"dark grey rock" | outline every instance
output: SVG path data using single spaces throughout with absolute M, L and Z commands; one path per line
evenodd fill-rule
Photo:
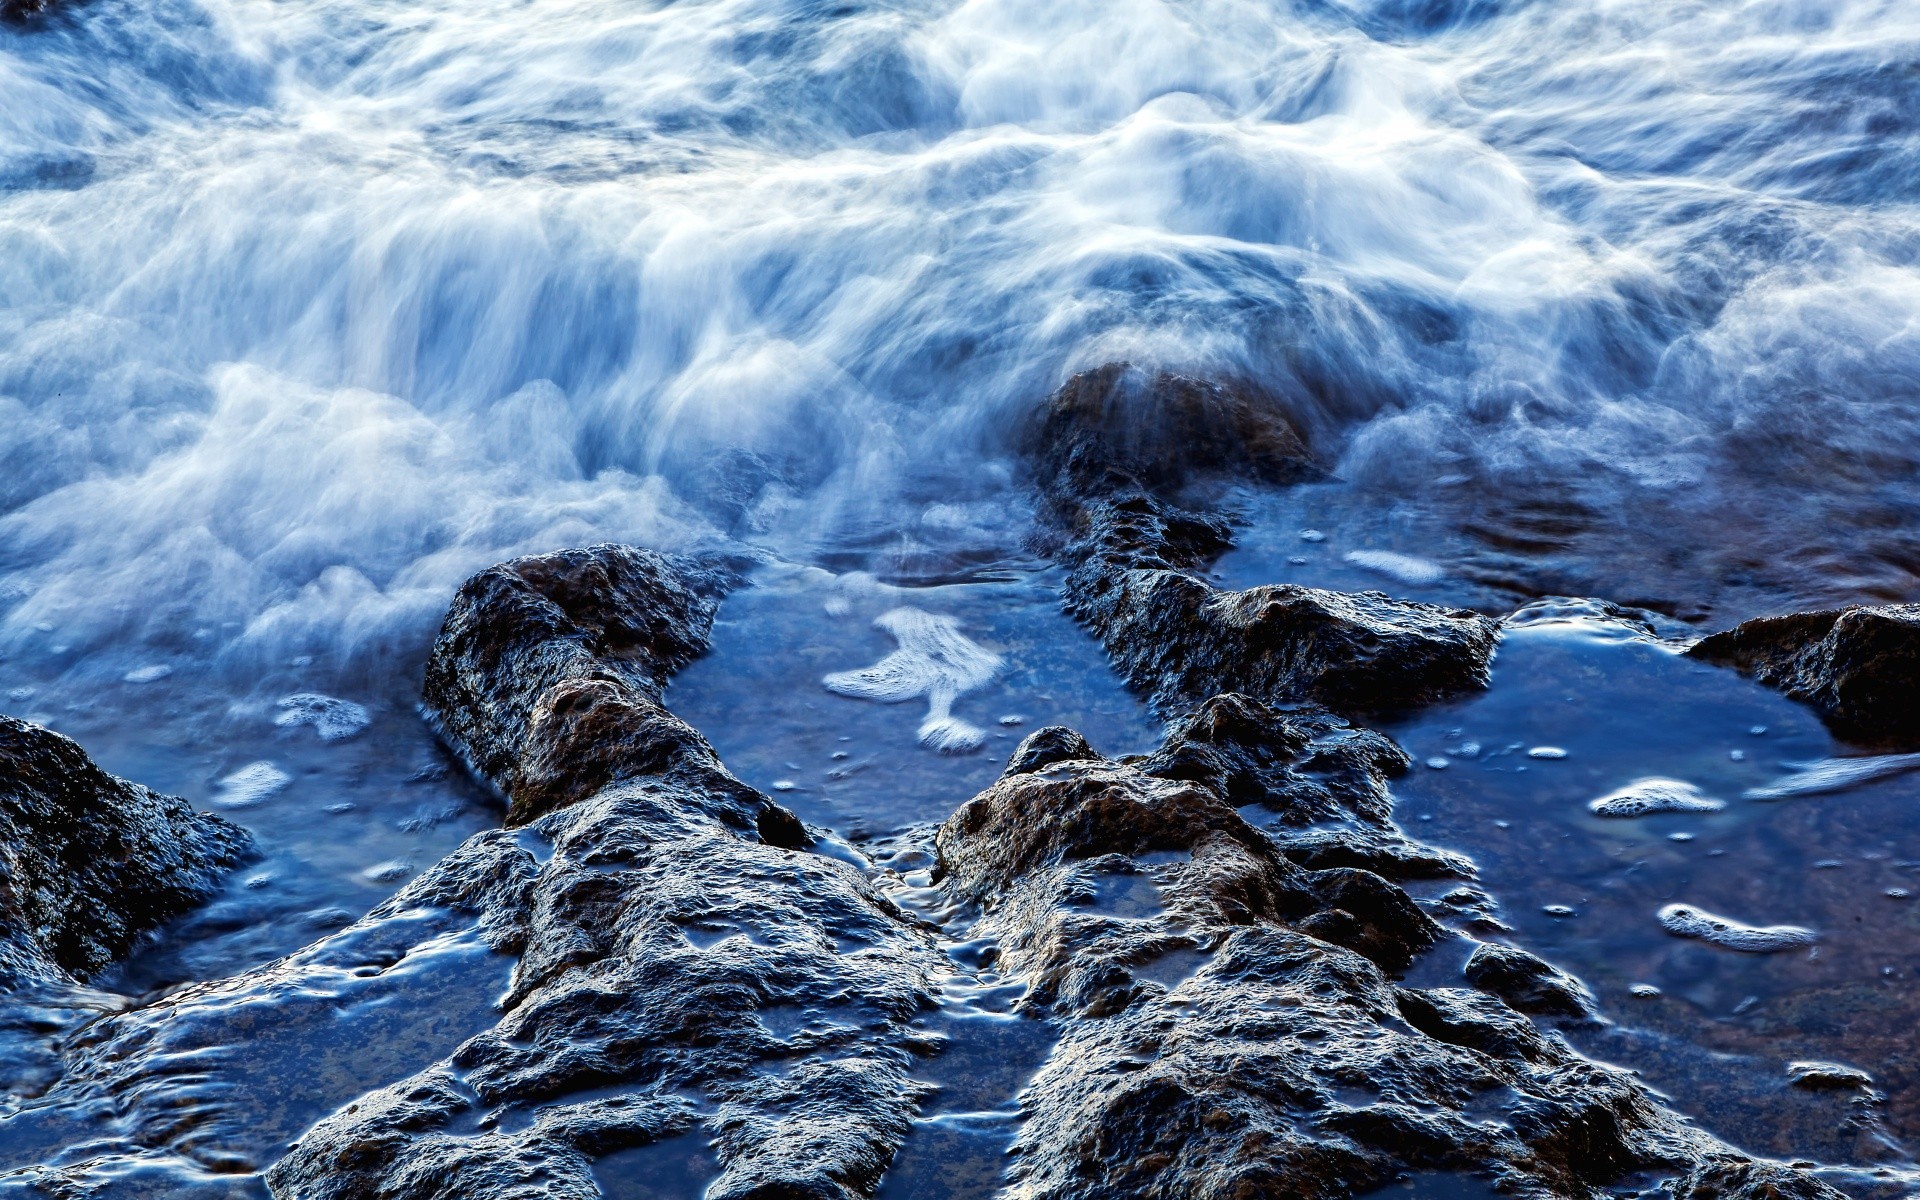
M 125 953 L 142 934 L 204 902 L 217 891 L 223 874 L 250 853 L 251 841 L 243 830 L 212 814 L 195 811 L 184 799 L 160 794 L 104 772 L 71 738 L 10 717 L 0 717 L 0 991 L 26 985 L 61 985 L 88 978 Z
M 1050 485 L 1081 492 L 1098 490 L 1100 478 L 1118 472 L 1157 490 L 1179 489 L 1212 475 L 1284 484 L 1321 476 L 1301 432 L 1275 400 L 1247 381 L 1215 382 L 1118 362 L 1074 375 L 1054 393 L 1025 434 L 1023 448 L 1037 474 Z
M 1587 989 L 1577 981 L 1529 952 L 1511 946 L 1487 944 L 1478 947 L 1470 956 L 1463 969 L 1464 977 L 1475 987 L 1499 997 L 1516 1010 L 1527 1013 L 1585 1019 L 1595 1014 L 1595 1003 Z
M 1838 1195 L 1833 1188 L 1801 1169 L 1783 1164 L 1760 1161 L 1716 1161 L 1701 1164 L 1679 1181 L 1673 1192 L 1674 1200 L 1827 1200 Z
M 457 598 L 429 671 L 428 703 L 453 742 L 513 800 L 513 820 L 552 851 L 524 888 L 489 918 L 522 953 L 497 1023 L 425 1070 L 366 1096 L 317 1124 L 267 1176 L 275 1196 L 304 1200 L 598 1197 L 589 1164 L 598 1155 L 705 1127 L 721 1167 L 709 1200 L 844 1199 L 870 1194 L 904 1135 L 924 1088 L 910 1077 L 916 1057 L 935 1047 L 909 1023 L 931 1006 L 937 956 L 930 937 L 846 863 L 795 849 L 804 839 L 797 820 L 726 773 L 705 741 L 658 703 L 667 674 L 703 649 L 712 607 L 666 559 L 622 547 L 603 547 L 511 562 L 475 577 Z M 444 864 L 413 885 L 461 888 L 461 868 Z
M 1247 696 L 1229 694 L 1212 697 L 1172 725 L 1160 750 L 1133 762 L 1151 775 L 1200 783 L 1238 809 L 1256 805 L 1268 817 L 1263 826 L 1291 860 L 1309 868 L 1358 867 L 1396 879 L 1473 876 L 1474 867 L 1465 857 L 1406 839 L 1393 821 L 1389 781 L 1411 765 L 1408 756 L 1389 738 L 1317 709 L 1280 711 Z
M 1478 1171 L 1520 1194 L 1585 1195 L 1634 1171 L 1675 1172 L 1747 1161 L 1667 1110 L 1629 1074 L 1585 1060 L 1494 996 L 1457 989 L 1395 988 L 1384 973 L 1436 933 L 1395 884 L 1362 871 L 1301 869 L 1214 791 L 1232 772 L 1169 780 L 1142 769 L 1152 759 L 1121 763 L 1073 755 L 1038 771 L 1010 772 L 948 819 L 935 836 L 944 886 L 955 900 L 982 908 L 978 931 L 998 942 L 997 971 L 1027 985 L 1025 1009 L 1054 1023 L 1061 1040 L 1027 1091 L 1009 1193 L 1030 1200 L 1354 1195 L 1416 1170 Z M 1042 731 L 1046 745 L 1068 743 L 1063 731 Z M 1838 1196 L 1815 1182 L 1811 1195 Z
M 1789 1081 L 1797 1087 L 1812 1090 L 1844 1090 L 1853 1091 L 1870 1089 L 1873 1082 L 1871 1075 L 1863 1070 L 1837 1063 L 1818 1061 L 1797 1061 L 1789 1064 L 1787 1070 Z
M 1134 764 L 1073 757 L 1038 772 L 1012 772 L 952 815 L 935 836 L 944 886 L 956 900 L 982 907 L 981 931 L 998 942 L 997 971 L 1028 986 L 1025 1008 L 1055 1024 L 1061 1041 L 1023 1097 L 1028 1118 L 1017 1141 L 1011 1193 L 1028 1198 L 1336 1196 L 1372 1190 L 1411 1170 L 1472 1170 L 1531 1194 L 1582 1195 L 1637 1170 L 1665 1172 L 1745 1159 L 1666 1110 L 1629 1074 L 1585 1060 L 1493 996 L 1455 989 L 1396 989 L 1385 975 L 1437 932 L 1394 883 L 1359 870 L 1308 871 L 1291 862 L 1204 782 L 1161 778 Z
M 1339 593 L 1284 583 L 1224 592 L 1196 574 L 1231 544 L 1231 525 L 1218 515 L 1184 506 L 1176 498 L 1193 479 L 1225 472 L 1245 476 L 1251 463 L 1293 463 L 1293 475 L 1277 466 L 1250 473 L 1276 479 L 1298 477 L 1308 469 L 1300 442 L 1283 420 L 1217 386 L 1156 384 L 1124 411 L 1156 412 L 1173 431 L 1118 434 L 1112 406 L 1087 398 L 1108 386 L 1101 379 L 1078 375 L 1056 395 L 1026 451 L 1037 482 L 1061 533 L 1049 550 L 1070 568 L 1064 595 L 1066 608 L 1095 632 L 1131 686 L 1147 695 L 1157 711 L 1173 716 L 1220 692 L 1241 692 L 1272 703 L 1312 703 L 1347 715 L 1406 709 L 1485 685 L 1500 624 L 1479 613 L 1396 599 L 1379 592 Z M 1268 423 L 1248 432 L 1255 413 Z
M 1910 744 L 1920 738 L 1920 604 L 1822 610 L 1752 620 L 1699 641 L 1688 652 L 1693 658 L 1733 668 L 1818 710 L 1837 734 L 1858 742 Z

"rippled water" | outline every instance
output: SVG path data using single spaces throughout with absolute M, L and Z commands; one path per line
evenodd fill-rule
M 1009 451 L 1025 419 L 1070 372 L 1121 358 L 1238 382 L 1291 414 L 1332 477 L 1280 496 L 1238 498 L 1250 522 L 1221 579 L 1370 586 L 1504 612 L 1535 594 L 1597 595 L 1707 626 L 1812 602 L 1915 597 L 1920 466 L 1920 10 L 1898 0 L 951 0 L 584 3 L 580 0 L 78 0 L 0 32 L 0 707 L 74 734 L 111 769 L 230 813 L 263 847 L 222 896 L 99 984 L 134 999 L 256 965 L 342 927 L 499 812 L 446 758 L 412 713 L 423 652 L 458 580 L 506 555 L 612 538 L 666 548 L 753 546 L 768 565 L 724 609 L 715 648 L 670 697 L 742 774 L 851 846 L 873 848 L 972 794 L 1023 730 L 1062 720 L 1111 753 L 1146 747 L 1156 732 L 1054 605 L 1051 576 L 1020 549 L 1031 522 Z M 1900 1036 L 1913 1017 L 1914 879 L 1914 775 L 1768 803 L 1742 794 L 1844 750 L 1790 704 L 1647 643 L 1580 623 L 1514 634 L 1492 692 L 1394 728 L 1419 758 L 1449 758 L 1401 785 L 1409 826 L 1479 858 L 1520 939 L 1589 979 L 1617 1025 L 1584 1035 L 1756 1149 L 1857 1158 L 1883 1152 L 1832 1127 L 1825 1098 L 1784 1088 L 1785 1059 L 1849 1055 L 1883 1080 L 1889 1138 L 1920 1138 L 1920 1077 Z M 987 748 L 955 759 L 917 747 L 926 700 L 880 707 L 818 686 L 896 648 L 874 619 L 899 606 L 955 618 L 1005 669 L 953 703 Z M 1740 956 L 1660 932 L 1652 915 L 1667 902 L 1819 933 L 1818 955 Z M 1728 803 L 1723 813 L 1602 821 L 1585 804 L 1652 774 L 1686 780 Z M 900 1165 L 991 1158 L 999 1102 L 920 1129 Z M 276 722 L 300 693 L 364 706 L 370 724 L 347 738 Z M 1562 746 L 1566 759 L 1521 761 L 1509 743 Z M 639 1172 L 703 1170 L 700 1148 Z

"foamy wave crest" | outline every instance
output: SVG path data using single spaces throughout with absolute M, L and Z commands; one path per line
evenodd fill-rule
M 286 0 L 277 4 L 100 0 L 0 36 L 0 478 L 8 644 L 106 655 L 122 674 L 165 653 L 244 676 L 264 659 L 309 652 L 361 669 L 421 643 L 455 582 L 474 566 L 516 551 L 612 537 L 674 547 L 725 533 L 804 555 L 849 541 L 868 546 L 921 510 L 1005 496 L 1007 432 L 1071 371 L 1118 359 L 1241 380 L 1288 413 L 1362 500 L 1417 494 L 1504 553 L 1571 556 L 1625 599 L 1693 579 L 1903 596 L 1920 553 L 1883 512 L 1915 501 L 1920 264 L 1905 216 L 1920 174 L 1898 67 L 1920 36 L 1912 6 L 1839 0 L 1717 7 L 1370 0 L 989 0 L 821 5 L 793 0 L 719 0 L 640 8 L 564 0 L 397 5 L 383 0 Z M 1810 481 L 1815 503 L 1759 503 L 1782 476 Z M 1006 551 L 1020 536 L 1012 518 L 965 534 Z

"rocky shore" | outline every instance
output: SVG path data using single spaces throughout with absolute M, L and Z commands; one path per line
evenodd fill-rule
M 1502 622 L 1484 613 L 1286 585 L 1222 591 L 1203 574 L 1234 536 L 1209 489 L 1239 476 L 1285 483 L 1316 471 L 1307 438 L 1226 387 L 1114 367 L 1071 380 L 1029 434 L 1028 457 L 1049 523 L 1037 539 L 1069 569 L 1063 600 L 1169 725 L 1157 751 L 1111 759 L 1070 728 L 1046 727 L 1022 740 L 999 779 L 937 827 L 934 886 L 1003 979 L 1024 989 L 1017 1011 L 1058 1039 L 1019 1099 L 1024 1118 L 1002 1194 L 1020 1199 L 1352 1197 L 1421 1171 L 1475 1174 L 1511 1195 L 1584 1197 L 1664 1181 L 1675 1200 L 1837 1197 L 1802 1167 L 1755 1159 L 1696 1127 L 1629 1072 L 1581 1057 L 1556 1030 L 1601 1018 L 1583 985 L 1504 937 L 1469 860 L 1409 837 L 1395 821 L 1392 787 L 1410 760 L 1370 719 L 1485 687 Z M 83 1194 L 126 1165 L 172 1156 L 212 1179 L 260 1174 L 282 1200 L 494 1200 L 601 1196 L 595 1162 L 643 1146 L 711 1146 L 710 1200 L 852 1200 L 873 1195 L 928 1097 L 923 1068 L 944 1050 L 930 1024 L 959 932 L 896 904 L 868 863 L 731 774 L 705 738 L 664 705 L 667 680 L 707 647 L 718 599 L 741 581 L 732 566 L 601 545 L 520 559 L 480 572 L 456 596 L 427 669 L 424 709 L 453 749 L 506 800 L 505 828 L 479 834 L 355 925 L 277 963 L 99 1019 L 69 1044 L 53 1095 L 111 1116 L 114 1134 L 86 1153 L 49 1145 L 46 1163 L 15 1177 L 49 1195 Z M 64 737 L 5 722 L 0 965 L 10 986 L 75 984 L 206 895 L 247 846 L 235 827 L 100 772 Z M 1701 641 L 1692 654 L 1748 672 L 1874 739 L 1908 736 L 1917 644 L 1910 611 L 1860 609 L 1759 621 Z M 200 1047 L 246 1040 L 248 997 L 295 997 L 270 1017 L 301 1037 L 349 998 L 430 985 L 440 972 L 486 973 L 512 959 L 504 996 L 471 986 L 471 1022 L 389 1055 L 368 1049 L 352 1073 L 303 1083 L 298 1055 L 263 1056 L 261 1072 L 212 1098 L 187 1064 Z M 1408 889 L 1431 879 L 1455 883 L 1437 907 Z M 1127 417 L 1142 402 L 1160 416 L 1151 438 Z

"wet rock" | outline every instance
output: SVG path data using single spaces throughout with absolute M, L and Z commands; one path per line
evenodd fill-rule
M 1912 702 L 1920 683 L 1920 604 L 1823 610 L 1753 620 L 1699 641 L 1686 653 L 1701 660 L 1734 668 L 1818 710 L 1837 734 L 1852 740 L 1873 743 L 1920 741 L 1920 708 Z
M 704 650 L 723 579 L 700 575 L 688 564 L 626 546 L 598 546 L 520 559 L 487 569 L 467 581 L 457 593 L 428 664 L 423 694 L 426 711 L 450 745 L 508 799 L 510 827 L 579 800 L 622 778 L 676 773 L 704 782 L 715 775 L 719 763 L 705 741 L 659 703 L 667 678 Z M 742 785 L 733 785 L 746 809 L 756 807 Z
M 1280 711 L 1244 695 L 1213 696 L 1171 727 L 1160 750 L 1133 762 L 1142 770 L 1158 777 L 1199 782 L 1237 809 L 1256 805 L 1264 829 L 1278 842 L 1289 859 L 1309 868 L 1357 867 L 1398 879 L 1473 876 L 1473 864 L 1462 856 L 1417 843 L 1403 836 L 1393 821 L 1389 780 L 1406 772 L 1411 760 L 1391 739 L 1326 712 L 1311 710 Z M 1049 731 L 1050 736 L 1079 737 L 1069 731 Z
M 42 13 L 51 7 L 51 0 L 0 0 L 0 21 L 16 22 L 25 20 Z
M 1131 686 L 1146 694 L 1157 710 L 1174 715 L 1220 692 L 1242 692 L 1275 703 L 1311 703 L 1349 714 L 1405 709 L 1485 686 L 1499 623 L 1478 613 L 1392 598 L 1380 592 L 1341 593 L 1283 583 L 1224 592 L 1192 572 L 1226 545 L 1221 527 L 1205 517 L 1169 512 L 1166 503 L 1138 493 L 1117 500 L 1093 502 L 1081 508 L 1079 532 L 1058 553 L 1071 566 L 1064 594 L 1068 609 L 1096 633 Z
M 1056 396 L 1027 451 L 1037 482 L 1063 534 L 1051 551 L 1070 568 L 1063 598 L 1069 611 L 1094 631 L 1129 682 L 1163 714 L 1179 714 L 1215 694 L 1238 691 L 1274 703 L 1310 703 L 1348 714 L 1404 709 L 1484 686 L 1500 625 L 1482 614 L 1392 598 L 1380 592 L 1340 593 L 1283 583 L 1225 592 L 1195 574 L 1231 545 L 1231 526 L 1217 515 L 1185 508 L 1170 497 L 1175 485 L 1202 473 L 1242 477 L 1255 460 L 1204 447 L 1235 442 L 1241 409 L 1209 401 L 1177 405 L 1183 438 L 1147 437 L 1138 446 L 1113 432 L 1104 409 L 1081 394 L 1098 386 L 1076 377 Z M 1278 445 L 1276 434 L 1254 444 Z
M 243 830 L 212 814 L 197 812 L 183 799 L 160 794 L 104 772 L 72 739 L 12 717 L 0 717 L 0 991 L 26 985 L 60 985 L 86 979 L 126 952 L 142 934 L 206 901 L 217 891 L 222 875 L 249 854 L 251 841 Z
M 1292 862 L 1215 791 L 1232 772 L 1180 780 L 1077 753 L 1038 771 L 1010 772 L 948 819 L 935 836 L 944 886 L 955 900 L 980 906 L 982 931 L 998 942 L 997 971 L 1028 986 L 1023 1007 L 1055 1024 L 1060 1042 L 1023 1096 L 1028 1118 L 1016 1142 L 1011 1193 L 1026 1198 L 1333 1196 L 1369 1191 L 1413 1170 L 1482 1170 L 1513 1190 L 1579 1196 L 1628 1174 L 1744 1160 L 1663 1108 L 1631 1075 L 1584 1060 L 1494 996 L 1454 989 L 1395 988 L 1386 975 L 1438 932 L 1390 880 L 1355 870 L 1310 871 Z M 1136 897 L 1145 883 L 1158 901 L 1145 909 L 1104 904 L 1118 880 Z M 1074 745 L 1065 732 L 1041 731 L 1047 745 Z
M 1837 1063 L 1817 1061 L 1797 1061 L 1789 1064 L 1787 1070 L 1789 1081 L 1795 1086 L 1810 1090 L 1863 1090 L 1871 1088 L 1873 1081 L 1867 1071 Z
M 1024 449 L 1039 476 L 1084 489 L 1109 472 L 1121 472 L 1155 489 L 1178 489 L 1209 473 L 1273 483 L 1293 482 L 1320 476 L 1301 432 L 1275 401 L 1248 383 L 1221 383 L 1117 362 L 1074 375 L 1056 391 L 1026 434 Z
M 1586 1019 L 1594 1016 L 1595 1004 L 1591 994 L 1579 982 L 1530 953 L 1511 946 L 1488 944 L 1479 947 L 1471 954 L 1463 969 L 1464 976 L 1473 986 L 1497 996 L 1519 1012 Z
M 1673 1192 L 1674 1200 L 1826 1200 L 1839 1194 L 1834 1189 L 1802 1170 L 1777 1163 L 1750 1161 L 1703 1163 L 1683 1178 Z
M 510 563 L 479 575 L 460 591 L 432 660 L 427 699 L 449 737 L 514 803 L 512 819 L 545 854 L 520 892 L 495 894 L 485 918 L 521 953 L 496 1023 L 410 1076 L 371 1093 L 320 1122 L 267 1175 L 276 1196 L 306 1200 L 599 1196 L 590 1161 L 603 1153 L 705 1128 L 722 1170 L 705 1195 L 714 1200 L 868 1196 L 903 1137 L 924 1088 L 910 1076 L 917 1056 L 934 1048 L 909 1023 L 931 1006 L 937 955 L 929 936 L 846 863 L 803 851 L 799 822 L 727 773 L 703 739 L 658 703 L 669 672 L 702 650 L 712 605 L 672 563 L 638 550 L 599 547 Z M 460 890 L 465 870 L 450 860 L 412 884 Z

